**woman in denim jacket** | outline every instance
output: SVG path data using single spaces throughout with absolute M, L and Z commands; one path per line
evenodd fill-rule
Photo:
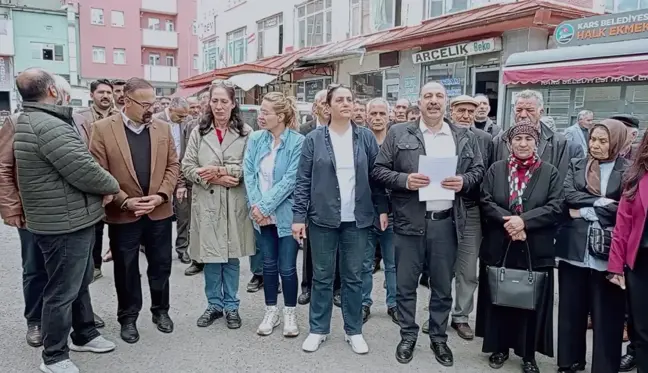
M 296 176 L 304 137 L 296 131 L 297 123 L 297 111 L 295 99 L 277 91 L 265 95 L 262 103 L 258 120 L 260 130 L 253 133 L 247 145 L 244 162 L 244 177 L 250 208 L 250 216 L 254 223 L 256 243 L 263 255 L 264 292 L 266 308 L 265 315 L 257 330 L 258 335 L 268 336 L 280 322 L 280 314 L 277 305 L 279 279 L 280 275 L 284 293 L 284 323 L 283 336 L 288 337 L 296 337 L 299 333 L 295 309 L 297 301 L 298 281 L 296 272 L 297 244 L 291 233 L 293 199 L 292 195 L 296 181 Z

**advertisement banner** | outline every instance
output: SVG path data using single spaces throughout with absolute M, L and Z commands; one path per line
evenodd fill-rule
M 648 10 L 642 10 L 591 17 L 567 21 L 560 24 L 556 29 L 554 35 L 557 47 L 566 47 L 615 42 L 648 38 Z

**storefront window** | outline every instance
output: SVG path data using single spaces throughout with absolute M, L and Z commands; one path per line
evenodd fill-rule
M 442 64 L 431 64 L 423 66 L 423 84 L 433 81 L 437 81 L 444 85 L 447 91 L 449 98 L 455 97 L 464 94 L 464 85 L 466 77 L 466 65 L 464 61 L 459 61 Z M 470 91 L 469 87 L 466 85 L 467 91 Z
M 319 91 L 326 88 L 331 82 L 331 78 L 329 77 L 318 79 L 314 79 L 297 82 L 297 94 L 296 96 L 298 101 L 309 102 L 313 102 L 316 94 Z
M 379 97 L 383 97 L 383 71 L 377 71 L 368 73 L 355 75 L 351 76 L 351 86 L 357 99 L 366 100 Z
M 582 110 L 589 110 L 593 112 L 595 118 L 607 118 L 618 113 L 623 111 L 624 102 L 621 99 L 622 86 L 592 86 L 594 87 L 576 88 L 575 91 L 573 117 L 577 118 L 578 113 Z
M 626 92 L 625 98 L 626 108 L 625 113 L 631 114 L 637 117 L 641 121 L 640 128 L 645 130 L 648 126 L 648 85 L 637 85 L 635 86 L 628 86 Z
M 556 128 L 567 128 L 570 124 L 570 118 L 569 111 L 571 90 L 569 89 L 550 88 L 543 91 L 544 101 L 545 99 L 545 115 L 553 117 L 555 122 Z

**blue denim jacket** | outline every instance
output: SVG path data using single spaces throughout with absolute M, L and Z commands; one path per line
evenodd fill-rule
M 298 167 L 304 136 L 293 130 L 287 128 L 280 136 L 280 142 L 275 161 L 273 176 L 273 184 L 270 190 L 261 193 L 258 174 L 261 162 L 271 151 L 274 139 L 271 133 L 266 130 L 259 130 L 251 134 L 247 144 L 244 160 L 244 179 L 249 207 L 256 205 L 264 216 L 275 216 L 279 237 L 291 236 L 292 232 L 293 211 L 292 213 L 293 201 L 292 194 L 295 186 Z M 253 221 L 255 229 L 259 231 L 259 226 Z
M 295 200 L 293 210 L 295 223 L 306 223 L 307 218 L 315 224 L 328 228 L 338 228 L 341 223 L 341 202 L 334 155 L 328 126 L 322 126 L 307 134 L 302 151 L 294 196 Z M 376 139 L 370 130 L 352 123 L 355 172 L 356 177 L 355 194 L 355 211 L 356 225 L 359 229 L 373 226 L 376 213 L 388 213 L 388 204 L 384 188 L 369 178 L 374 165 L 379 149 Z

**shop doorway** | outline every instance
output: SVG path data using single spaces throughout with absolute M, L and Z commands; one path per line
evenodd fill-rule
M 486 95 L 489 99 L 491 110 L 488 116 L 495 120 L 498 106 L 499 74 L 499 67 L 495 67 L 491 68 L 473 68 L 473 95 L 480 94 Z

